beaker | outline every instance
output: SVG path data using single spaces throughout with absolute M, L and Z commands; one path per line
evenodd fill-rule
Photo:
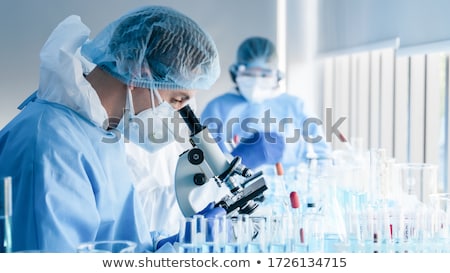
M 263 253 L 268 252 L 267 233 L 267 218 L 262 216 L 250 216 L 250 226 L 249 226 L 251 234 L 251 238 L 247 249 L 249 253 Z
M 136 243 L 131 241 L 125 240 L 104 240 L 100 241 L 87 242 L 80 244 L 77 248 L 77 253 L 134 253 L 137 245 Z
M 398 178 L 402 188 L 404 194 L 410 195 L 414 195 L 419 201 L 427 205 L 431 202 L 429 198 L 430 194 L 434 194 L 438 193 L 438 181 L 437 177 L 438 173 L 438 166 L 433 164 L 423 163 L 400 163 L 395 165 L 397 172 Z
M 229 226 L 227 230 L 227 239 L 225 247 L 225 253 L 243 253 L 247 252 L 248 245 L 252 238 L 252 232 L 250 228 L 250 220 L 249 215 L 245 214 L 239 214 L 232 217 L 227 218 Z

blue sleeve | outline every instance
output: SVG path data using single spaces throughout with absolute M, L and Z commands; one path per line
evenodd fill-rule
M 94 240 L 100 228 L 100 219 L 95 197 L 97 189 L 89 182 L 94 179 L 94 169 L 99 166 L 92 166 L 84 156 L 79 151 L 81 143 L 72 142 L 73 145 L 67 145 L 68 141 L 64 139 L 60 139 L 58 135 L 53 135 L 52 141 L 43 140 L 35 146 L 37 147 L 33 178 L 35 186 L 34 203 L 36 235 L 39 241 L 40 248 L 44 250 L 70 252 L 75 250 L 79 243 Z
M 313 152 L 318 159 L 326 159 L 330 158 L 331 154 L 331 149 L 330 145 L 326 141 L 326 137 L 325 133 L 323 129 L 323 122 L 316 117 L 309 114 L 304 110 L 303 114 L 304 118 L 302 121 L 302 129 L 307 131 L 303 136 L 304 141 L 306 146 L 303 150 L 302 158 L 309 159 L 309 153 Z
M 224 128 L 225 117 L 222 113 L 220 105 L 220 97 L 213 100 L 207 104 L 201 115 L 201 123 L 207 127 L 211 135 L 211 136 L 218 145 L 222 151 L 222 152 L 226 153 L 230 153 L 230 151 L 226 144 Z

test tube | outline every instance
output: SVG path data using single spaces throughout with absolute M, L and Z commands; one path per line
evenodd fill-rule
M 198 252 L 198 248 L 196 242 L 197 219 L 195 219 L 191 217 L 186 217 L 180 222 L 179 241 L 179 247 L 178 252 L 183 253 L 196 253 Z
M 290 252 L 290 246 L 289 241 L 290 237 L 289 232 L 291 221 L 291 217 L 285 216 L 278 216 L 274 215 L 269 217 L 268 226 L 268 251 L 272 253 L 283 253 Z
M 227 220 L 226 216 L 219 216 L 221 217 L 207 218 L 203 218 L 201 227 L 199 231 L 201 235 L 203 243 L 202 244 L 202 253 L 222 253 L 226 251 L 224 250 L 225 246 L 227 233 Z
M 250 216 L 250 223 L 251 239 L 248 245 L 248 252 L 251 253 L 263 253 L 268 252 L 267 245 L 267 219 L 266 217 L 258 216 Z
M 225 253 L 244 253 L 248 251 L 248 245 L 251 239 L 251 235 L 250 222 L 249 215 L 245 214 L 239 214 L 236 216 L 230 217 L 227 219 L 229 225 L 227 237 L 227 242 L 225 248 Z
M 296 191 L 292 191 L 290 194 L 291 207 L 293 211 L 293 214 L 290 233 L 291 243 L 290 247 L 292 252 L 299 253 L 303 253 L 307 250 L 304 237 L 303 223 L 303 219 L 301 211 L 301 204 L 300 200 Z

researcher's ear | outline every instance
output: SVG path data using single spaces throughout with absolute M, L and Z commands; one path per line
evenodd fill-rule
M 241 64 L 234 64 L 230 66 L 229 69 L 230 76 L 233 82 L 236 83 L 237 72 L 241 71 L 245 71 L 245 65 Z

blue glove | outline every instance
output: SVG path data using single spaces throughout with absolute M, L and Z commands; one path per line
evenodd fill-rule
M 177 234 L 160 240 L 157 242 L 157 248 L 155 249 L 157 249 L 161 248 L 164 244 L 169 243 L 173 245 L 173 244 L 179 240 L 179 234 Z
M 224 208 L 220 207 L 215 207 L 214 208 L 215 204 L 214 202 L 211 202 L 202 210 L 197 213 L 197 215 L 202 215 L 206 218 L 213 218 L 217 217 L 224 216 L 226 215 L 226 211 Z
M 256 132 L 251 136 L 247 138 L 242 138 L 236 148 L 230 153 L 234 156 L 238 156 L 242 158 L 242 163 L 249 168 L 253 169 L 265 164 L 275 164 L 281 160 L 285 148 L 285 144 L 284 139 L 281 135 L 275 132 Z

